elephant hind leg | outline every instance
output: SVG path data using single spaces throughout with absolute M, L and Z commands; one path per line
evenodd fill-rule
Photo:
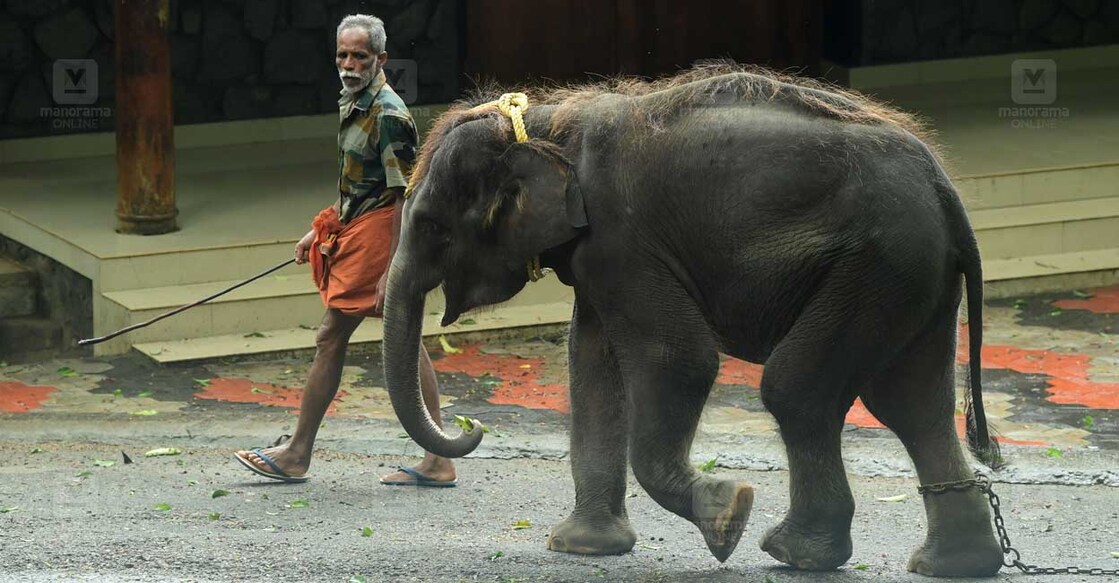
M 925 332 L 908 346 L 881 375 L 868 385 L 862 396 L 869 410 L 901 439 L 914 463 L 921 485 L 969 479 L 973 476 L 956 432 L 955 418 L 954 364 L 956 323 L 953 311 L 947 311 Z M 911 571 L 930 576 L 991 576 L 1002 567 L 1002 553 L 992 532 L 990 514 L 985 496 L 977 489 L 925 495 L 924 502 L 928 520 L 928 533 L 925 541 L 913 554 L 907 567 Z

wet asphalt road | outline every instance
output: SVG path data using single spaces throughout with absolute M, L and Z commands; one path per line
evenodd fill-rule
M 584 557 L 548 552 L 544 543 L 548 528 L 568 515 L 574 500 L 567 462 L 521 458 L 506 460 L 468 458 L 459 462 L 460 486 L 452 489 L 389 488 L 378 484 L 376 477 L 416 458 L 372 456 L 335 450 L 319 452 L 309 483 L 289 485 L 258 480 L 231 461 L 228 448 L 190 445 L 190 440 L 162 438 L 148 442 L 100 443 L 1 441 L 0 460 L 0 519 L 0 581 L 328 581 L 502 581 L 915 581 L 928 579 L 906 573 L 905 562 L 923 535 L 924 513 L 912 477 L 851 476 L 857 507 L 854 529 L 855 554 L 847 565 L 833 573 L 801 573 L 782 567 L 756 546 L 765 529 L 779 521 L 787 504 L 787 472 L 714 469 L 717 475 L 747 480 L 756 486 L 756 500 L 751 520 L 736 552 L 724 566 L 711 557 L 696 529 L 657 506 L 631 479 L 628 509 L 640 541 L 632 553 L 618 557 Z M 1032 484 L 996 484 L 1012 540 L 1028 564 L 1119 568 L 1119 491 L 1115 487 Z M 1059 461 L 1071 473 L 1102 464 L 1116 467 L 1109 453 Z M 157 445 L 177 445 L 184 452 L 176 456 L 144 458 L 143 449 Z M 1033 581 L 1110 580 L 1061 575 Z M 1020 580 L 1026 577 L 1005 569 L 998 581 Z M 869 454 L 855 444 L 847 459 Z M 131 451 L 135 463 L 124 465 L 121 450 Z M 529 528 L 513 529 L 516 522 L 528 520 Z M 889 451 L 882 457 L 888 460 L 901 451 Z M 902 501 L 881 501 L 904 494 Z

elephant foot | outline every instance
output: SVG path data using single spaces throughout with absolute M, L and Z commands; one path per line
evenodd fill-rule
M 908 570 L 925 576 L 944 577 L 987 577 L 995 575 L 1003 565 L 1003 554 L 996 540 L 988 532 L 981 535 L 955 536 L 948 540 L 932 541 L 928 540 L 912 554 L 907 566 Z
M 852 554 L 852 543 L 849 530 L 849 523 L 843 528 L 829 528 L 823 525 L 815 527 L 804 527 L 786 517 L 782 522 L 768 531 L 761 541 L 760 548 L 777 560 L 803 570 L 818 571 L 833 570 L 846 562 Z
M 567 553 L 593 555 L 615 555 L 627 553 L 633 548 L 636 542 L 636 535 L 627 518 L 613 516 L 608 514 L 597 515 L 593 518 L 579 517 L 573 514 L 551 530 L 547 540 L 548 550 Z
M 725 562 L 736 548 L 751 512 L 753 500 L 753 488 L 749 483 L 718 480 L 700 480 L 693 486 L 694 510 L 695 518 L 691 521 L 698 526 L 710 551 L 721 562 Z

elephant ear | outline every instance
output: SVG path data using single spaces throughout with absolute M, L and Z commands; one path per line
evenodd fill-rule
M 583 200 L 574 170 L 551 145 L 534 142 L 512 144 L 499 159 L 508 172 L 492 212 L 500 243 L 523 252 L 527 258 L 571 240 L 578 234 L 578 229 L 587 226 Z

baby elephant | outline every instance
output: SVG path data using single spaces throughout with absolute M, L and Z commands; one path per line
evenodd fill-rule
M 391 267 L 385 313 L 385 365 L 392 402 L 405 428 L 420 446 L 441 456 L 463 456 L 478 446 L 480 430 L 449 438 L 430 420 L 419 393 L 416 358 L 427 292 L 442 284 L 446 300 L 444 326 L 472 309 L 509 300 L 546 266 L 575 291 L 570 334 L 571 457 L 577 503 L 570 517 L 552 529 L 548 548 L 571 553 L 614 554 L 631 550 L 636 540 L 625 511 L 626 464 L 656 503 L 697 525 L 715 558 L 726 560 L 735 549 L 751 510 L 751 486 L 697 473 L 688 456 L 701 412 L 718 370 L 720 352 L 765 366 L 760 398 L 779 426 L 789 461 L 791 504 L 786 516 L 763 537 L 761 548 L 782 562 L 807 570 L 832 570 L 849 559 L 854 505 L 841 458 L 840 435 L 845 415 L 857 397 L 904 442 L 923 485 L 972 477 L 955 429 L 954 368 L 957 310 L 965 289 L 969 305 L 973 449 L 986 459 L 996 455 L 983 415 L 979 380 L 982 280 L 977 243 L 957 193 L 912 118 L 860 96 L 767 72 L 723 65 L 705 67 L 657 82 L 618 80 L 596 85 L 504 96 L 496 102 L 457 106 L 438 119 L 419 156 L 405 207 L 400 246 Z M 936 576 L 992 576 L 1003 564 L 983 494 L 975 488 L 925 495 L 928 536 L 909 561 L 909 570 Z

